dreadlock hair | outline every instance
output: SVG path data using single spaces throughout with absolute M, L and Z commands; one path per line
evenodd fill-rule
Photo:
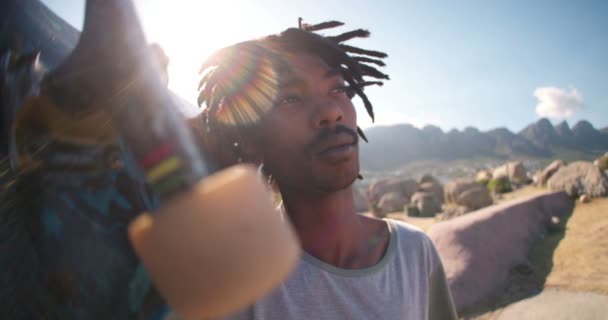
M 299 17 L 299 27 L 287 29 L 279 34 L 239 43 L 220 50 L 213 55 L 202 65 L 200 72 L 202 76 L 198 87 L 199 93 L 198 104 L 205 109 L 195 121 L 194 126 L 198 136 L 203 138 L 202 142 L 205 150 L 215 158 L 221 168 L 242 161 L 243 154 L 240 147 L 244 137 L 255 136 L 254 130 L 258 121 L 263 114 L 274 106 L 281 72 L 286 67 L 285 54 L 289 53 L 294 54 L 304 53 L 318 56 L 331 67 L 339 70 L 352 91 L 348 97 L 356 95 L 360 97 L 370 118 L 374 121 L 373 106 L 362 88 L 371 85 L 383 85 L 382 80 L 388 80 L 389 76 L 375 68 L 386 64 L 381 60 L 387 57 L 387 53 L 363 49 L 345 44 L 348 40 L 367 37 L 371 34 L 367 30 L 359 29 L 343 33 L 336 36 L 326 36 L 316 32 L 341 26 L 345 24 L 338 21 L 330 21 L 312 25 L 304 23 Z M 357 128 L 359 136 L 367 142 L 362 130 Z

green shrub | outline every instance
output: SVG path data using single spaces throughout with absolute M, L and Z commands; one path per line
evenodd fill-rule
M 485 186 L 488 186 L 488 184 L 490 181 L 490 179 L 479 179 L 481 180 L 477 180 L 477 182 Z
M 419 209 L 415 206 L 411 205 L 407 205 L 406 204 L 405 209 L 407 216 L 412 217 L 416 217 L 420 216 L 420 214 Z
M 598 159 L 598 167 L 603 170 L 608 170 L 608 156 L 604 156 Z
M 500 178 L 495 178 L 490 180 L 487 185 L 487 188 L 492 192 L 498 194 L 500 194 L 512 191 L 512 187 L 510 182 L 509 182 L 508 178 L 504 177 L 498 177 Z

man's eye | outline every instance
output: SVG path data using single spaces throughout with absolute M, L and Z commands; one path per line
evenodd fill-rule
M 349 98 L 352 98 L 354 96 L 354 92 L 350 86 L 341 86 L 334 88 L 331 92 L 335 94 L 345 93 Z
M 294 96 L 287 96 L 279 99 L 278 102 L 279 105 L 292 104 L 298 103 L 301 102 L 301 98 L 298 96 L 292 95 Z

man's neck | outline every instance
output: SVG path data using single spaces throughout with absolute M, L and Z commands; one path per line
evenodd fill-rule
M 379 259 L 377 242 L 373 238 L 379 233 L 378 222 L 371 219 L 362 217 L 355 212 L 354 199 L 351 186 L 340 191 L 324 194 L 304 194 L 300 192 L 283 192 L 283 196 L 286 212 L 294 225 L 304 250 L 319 259 L 337 267 L 352 269 L 368 267 L 375 264 Z

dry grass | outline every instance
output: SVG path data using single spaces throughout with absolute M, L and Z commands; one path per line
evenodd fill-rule
M 551 287 L 571 291 L 593 292 L 603 294 L 608 294 L 608 198 L 601 198 L 585 204 L 577 203 L 573 213 L 566 221 L 564 231 L 551 233 L 534 245 L 530 253 L 531 272 L 523 275 L 514 270 L 510 274 L 507 286 L 500 295 L 492 297 L 470 308 L 465 313 L 473 316 L 464 316 L 465 319 L 487 320 L 494 319 L 500 314 L 505 306 L 537 293 L 547 287 Z
M 531 186 L 526 186 L 522 188 L 514 190 L 514 191 L 502 194 L 501 198 L 494 201 L 498 204 L 518 198 L 522 198 L 547 192 L 547 189 L 530 185 Z
M 545 286 L 557 287 L 570 290 L 595 292 L 604 294 L 608 294 L 608 198 L 601 198 L 585 204 L 577 204 L 573 214 L 567 223 L 564 240 L 560 241 L 553 255 L 553 266 L 545 282 Z

